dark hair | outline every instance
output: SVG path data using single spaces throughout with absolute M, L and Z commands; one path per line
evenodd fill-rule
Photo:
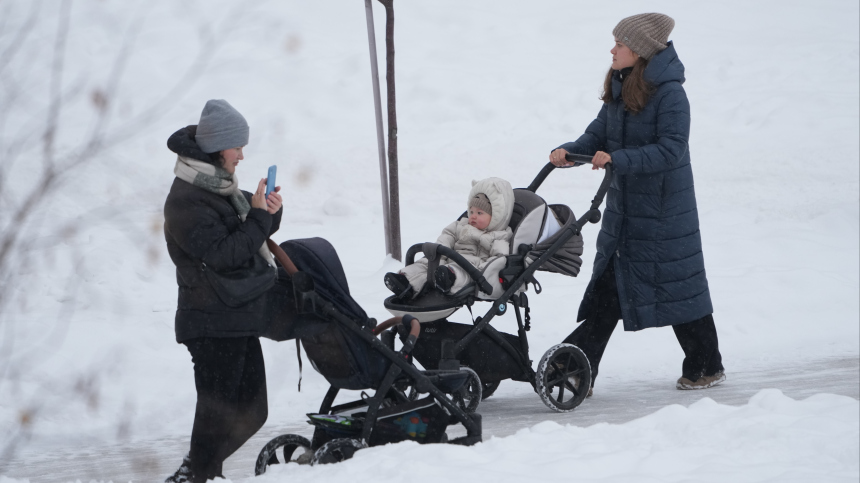
M 640 56 L 633 67 L 631 72 L 626 76 L 622 85 L 622 100 L 625 106 L 625 109 L 635 114 L 643 110 L 646 105 L 655 91 L 655 87 L 644 79 L 644 73 L 649 61 Z M 603 92 L 600 98 L 604 103 L 608 103 L 614 100 L 612 93 L 612 81 L 615 70 L 610 67 L 605 78 Z
M 224 159 L 222 154 L 221 151 L 217 151 L 212 153 L 206 153 L 209 158 L 210 162 L 216 166 L 217 167 L 222 167 Z

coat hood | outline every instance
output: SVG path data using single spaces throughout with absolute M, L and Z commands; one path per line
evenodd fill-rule
M 685 82 L 685 69 L 674 48 L 673 42 L 669 41 L 666 49 L 655 55 L 649 62 L 644 72 L 645 80 L 654 85 L 657 86 L 667 82 L 678 82 L 682 84 Z
M 678 82 L 682 84 L 685 82 L 685 69 L 683 64 L 678 57 L 674 47 L 673 42 L 669 41 L 667 48 L 657 54 L 651 59 L 646 67 L 643 75 L 645 80 L 656 87 L 668 82 Z M 622 87 L 621 77 L 619 71 L 614 71 L 612 81 L 612 93 L 614 99 L 619 99 L 621 95 Z
M 480 181 L 472 181 L 472 188 L 466 202 L 468 211 L 468 203 L 476 194 L 481 193 L 485 194 L 489 200 L 492 206 L 492 220 L 485 231 L 496 231 L 503 230 L 508 227 L 512 216 L 514 197 L 512 186 L 508 181 L 500 178 L 491 177 Z
M 169 137 L 167 141 L 167 147 L 173 152 L 180 156 L 194 159 L 212 164 L 212 161 L 209 155 L 202 151 L 195 139 L 197 125 L 190 125 L 178 130 Z

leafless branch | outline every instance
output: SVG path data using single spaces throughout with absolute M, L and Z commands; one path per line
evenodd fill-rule
M 50 96 L 51 102 L 47 114 L 46 128 L 43 135 L 44 136 L 43 147 L 44 151 L 43 156 L 46 171 L 52 171 L 54 163 L 54 145 L 57 133 L 59 119 L 62 106 L 61 92 L 63 68 L 65 57 L 65 47 L 67 39 L 70 19 L 71 0 L 63 0 L 61 6 L 61 12 L 59 17 L 51 70 Z
M 16 34 L 4 51 L 0 55 L 0 73 L 2 73 L 24 43 L 27 36 L 32 30 L 38 18 L 38 14 L 41 6 L 41 1 L 34 1 L 31 5 L 31 12 L 26 21 L 19 28 Z M 4 21 L 8 20 L 6 15 L 3 16 Z

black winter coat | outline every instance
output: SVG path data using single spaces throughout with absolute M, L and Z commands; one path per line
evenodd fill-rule
M 690 109 L 684 89 L 684 68 L 671 42 L 667 48 L 651 59 L 644 73 L 645 79 L 657 88 L 644 110 L 636 114 L 626 112 L 621 95 L 622 82 L 617 71 L 612 83 L 613 101 L 604 105 L 596 118 L 577 141 L 559 146 L 571 153 L 590 155 L 602 150 L 611 154 L 614 172 L 607 198 L 601 230 L 598 236 L 593 274 L 580 307 L 577 320 L 587 319 L 595 307 L 594 286 L 610 260 L 613 259 L 625 330 L 633 330 L 692 322 L 713 312 L 705 271 L 689 149 Z
M 254 257 L 260 257 L 258 250 L 268 237 L 279 228 L 282 210 L 271 216 L 266 210 L 252 207 L 243 223 L 227 197 L 210 192 L 176 177 L 164 205 L 164 231 L 168 252 L 176 267 L 178 290 L 178 302 L 175 320 L 176 341 L 180 342 L 199 337 L 237 337 L 261 335 L 268 325 L 270 292 L 238 308 L 229 307 L 221 302 L 202 271 L 202 263 L 216 271 L 232 270 L 250 266 Z M 174 133 L 168 140 L 168 147 L 177 154 L 210 163 L 208 156 L 201 151 L 194 140 L 195 126 L 189 126 Z M 243 191 L 250 204 L 251 193 Z

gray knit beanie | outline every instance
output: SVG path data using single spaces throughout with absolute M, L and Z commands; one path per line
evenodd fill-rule
M 208 101 L 204 107 L 197 128 L 195 139 L 202 152 L 211 153 L 247 145 L 249 138 L 249 127 L 244 117 L 226 101 L 222 99 Z
M 487 196 L 483 193 L 478 193 L 469 201 L 469 208 L 474 207 L 492 216 L 492 205 Z
M 627 17 L 620 21 L 613 31 L 613 35 L 621 42 L 627 46 L 635 53 L 647 60 L 667 47 L 668 38 L 674 27 L 674 20 L 667 15 L 656 13 L 646 13 Z

